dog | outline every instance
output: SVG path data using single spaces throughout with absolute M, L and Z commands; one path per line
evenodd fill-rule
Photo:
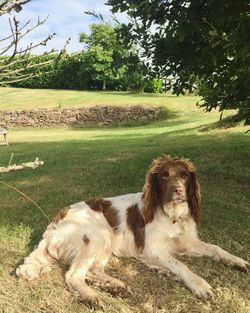
M 199 298 L 207 300 L 213 297 L 212 287 L 203 279 L 197 275 L 175 257 L 176 255 L 207 256 L 236 267 L 243 271 L 248 271 L 250 267 L 248 262 L 223 250 L 218 246 L 206 243 L 199 239 L 196 225 L 200 223 L 201 215 L 200 200 L 201 202 L 200 188 L 195 167 L 190 161 L 180 158 L 174 158 L 164 155 L 154 160 L 146 176 L 146 180 L 142 192 L 106 198 L 94 198 L 68 206 L 59 212 L 48 226 L 38 246 L 29 256 L 24 259 L 24 263 L 17 268 L 16 272 L 17 276 L 29 281 L 36 279 L 41 271 L 50 271 L 52 264 L 56 261 L 70 265 L 65 277 L 66 283 L 70 291 L 78 294 L 83 301 L 94 306 L 103 307 L 104 305 L 98 293 L 91 288 L 87 282 L 92 283 L 122 297 L 128 297 L 131 293 L 130 288 L 121 281 L 106 274 L 104 269 L 112 254 L 118 256 L 133 257 L 141 261 L 151 268 L 174 274 L 180 280 Z

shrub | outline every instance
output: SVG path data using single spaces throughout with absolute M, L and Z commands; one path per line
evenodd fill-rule
M 163 86 L 163 82 L 162 79 L 154 78 L 152 79 L 147 81 L 147 83 L 144 89 L 145 92 L 152 93 L 161 93 L 162 91 Z

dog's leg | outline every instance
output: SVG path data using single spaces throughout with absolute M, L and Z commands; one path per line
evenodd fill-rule
M 199 240 L 197 240 L 191 243 L 193 244 L 187 247 L 187 254 L 191 255 L 192 256 L 206 256 L 211 257 L 216 260 L 220 260 L 226 264 L 233 266 L 241 270 L 246 272 L 250 270 L 250 264 L 246 261 L 240 258 L 229 253 L 218 246 L 217 245 L 209 244 Z
M 161 250 L 156 256 L 155 252 L 150 254 L 150 256 L 143 260 L 149 267 L 156 266 L 163 267 L 171 272 L 184 282 L 187 287 L 199 298 L 206 300 L 210 299 L 213 295 L 212 291 L 212 287 L 203 279 L 191 271 L 188 267 L 178 260 L 168 254 L 163 255 Z
M 120 296 L 122 298 L 126 298 L 130 296 L 131 294 L 130 288 L 127 286 L 121 281 L 105 273 L 104 269 L 101 265 L 97 264 L 95 264 L 95 266 L 91 269 L 88 271 L 86 279 L 88 280 L 94 285 L 102 288 L 109 291 L 111 294 Z
M 57 234 L 57 228 L 55 224 L 51 222 L 47 228 L 43 235 L 43 238 L 38 245 L 30 255 L 24 259 L 24 263 L 16 268 L 16 275 L 28 281 L 33 281 L 31 280 L 37 279 L 41 271 L 50 272 L 53 263 L 57 258 L 56 251 L 58 250 L 54 246 L 54 242 L 60 242 L 59 238 Z
M 91 288 L 87 285 L 85 281 L 86 275 L 89 269 L 93 264 L 96 258 L 92 257 L 86 257 L 85 253 L 79 255 L 74 259 L 72 264 L 69 270 L 66 274 L 65 279 L 66 277 L 66 283 L 68 287 L 71 292 L 79 294 L 82 301 L 88 303 L 91 305 L 103 308 L 104 306 L 102 301 L 99 295 Z
M 157 266 L 149 265 L 151 266 L 147 266 L 150 268 L 155 271 L 156 271 L 161 275 L 163 275 L 169 277 L 173 280 L 176 281 L 180 281 L 180 278 L 175 275 L 170 271 L 168 269 Z
M 27 257 L 24 259 L 24 263 L 17 268 L 16 271 L 16 275 L 28 281 L 31 281 L 38 278 L 40 272 L 43 271 L 49 272 L 51 270 L 51 266 L 53 262 L 53 260 L 48 253 L 47 248 L 47 244 L 46 240 L 42 239 L 36 249 Z

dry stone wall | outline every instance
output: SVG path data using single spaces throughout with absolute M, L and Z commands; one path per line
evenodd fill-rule
M 0 127 L 10 128 L 17 127 L 47 127 L 68 126 L 72 126 L 92 124 L 106 125 L 114 123 L 133 121 L 150 120 L 156 119 L 159 115 L 160 111 L 159 107 L 142 106 L 139 105 L 135 106 L 126 107 L 112 106 L 100 106 L 85 108 L 48 109 L 30 110 L 0 111 Z

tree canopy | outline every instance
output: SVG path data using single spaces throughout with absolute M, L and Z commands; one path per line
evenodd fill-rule
M 85 57 L 90 69 L 93 71 L 94 79 L 102 80 L 103 84 L 102 90 L 106 90 L 106 83 L 107 79 L 113 78 L 115 74 L 112 64 L 113 62 L 113 56 L 119 44 L 116 39 L 116 35 L 115 31 L 111 25 L 104 23 L 94 23 L 90 25 L 90 34 L 82 33 L 80 35 L 80 42 L 85 43 L 86 48 Z
M 32 76 L 24 80 L 12 82 L 10 85 L 18 87 L 39 88 L 54 88 L 77 89 L 88 89 L 129 90 L 136 93 L 144 91 L 147 92 L 162 92 L 162 80 L 149 79 L 147 69 L 138 56 L 138 52 L 135 48 L 124 45 L 117 35 L 119 25 L 114 26 L 102 20 L 101 22 L 90 24 L 90 34 L 81 33 L 79 36 L 80 41 L 84 43 L 84 48 L 81 52 L 65 55 L 63 59 L 58 59 L 58 54 L 43 55 L 32 57 L 32 67 L 24 68 L 22 73 L 27 77 Z M 45 64 L 39 70 L 41 74 L 38 78 L 33 76 L 33 69 L 38 64 Z M 16 63 L 13 70 L 18 70 L 23 68 L 22 62 L 18 63 L 16 59 Z
M 85 43 L 84 55 L 85 61 L 85 65 L 91 73 L 94 80 L 100 80 L 103 84 L 102 89 L 105 90 L 107 81 L 120 80 L 123 86 L 128 86 L 133 92 L 141 92 L 146 84 L 146 69 L 144 65 L 140 60 L 137 50 L 133 47 L 129 46 L 122 42 L 117 34 L 120 30 L 120 26 L 118 23 L 114 26 L 102 19 L 100 23 L 94 23 L 90 24 L 90 34 L 82 33 L 80 35 L 80 42 Z
M 127 12 L 132 21 L 122 27 L 121 33 L 124 37 L 135 42 L 140 45 L 148 59 L 152 71 L 166 77 L 173 77 L 168 82 L 169 87 L 177 94 L 183 93 L 187 90 L 197 90 L 198 94 L 202 96 L 203 100 L 202 106 L 208 111 L 218 107 L 221 111 L 225 109 L 239 109 L 239 116 L 246 118 L 246 123 L 250 123 L 250 94 L 249 90 L 250 82 L 250 6 L 248 0 L 227 0 L 223 1 L 205 0 L 156 0 L 152 1 L 146 0 L 141 1 L 137 0 L 108 0 L 113 12 Z

